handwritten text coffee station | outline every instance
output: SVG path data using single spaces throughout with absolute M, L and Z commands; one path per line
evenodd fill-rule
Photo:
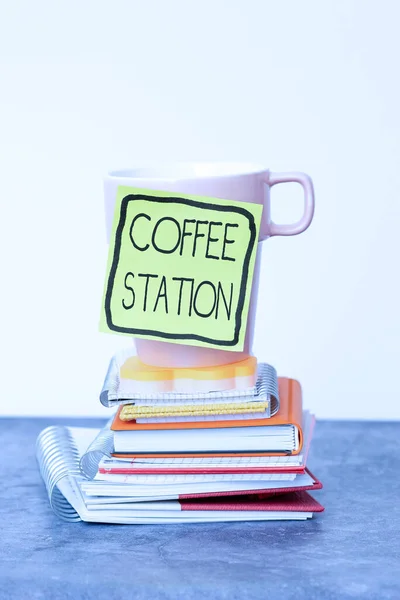
M 38 459 L 53 508 L 63 519 L 115 523 L 164 523 L 277 520 L 305 520 L 324 509 L 309 492 L 323 487 L 306 465 L 315 419 L 304 407 L 300 382 L 278 375 L 274 367 L 256 359 L 251 349 L 255 325 L 255 310 L 260 272 L 261 241 L 275 235 L 294 235 L 306 230 L 313 218 L 314 196 L 311 179 L 303 173 L 275 173 L 255 165 L 221 163 L 180 164 L 146 167 L 109 173 L 105 181 L 105 210 L 109 249 L 100 319 L 100 331 L 133 336 L 137 350 L 130 346 L 112 357 L 99 398 L 103 405 L 116 407 L 116 414 L 104 429 L 79 431 L 75 428 L 48 428 L 40 434 L 37 446 Z M 275 224 L 270 219 L 270 191 L 274 184 L 297 181 L 304 190 L 304 214 L 299 222 L 287 225 Z
M 165 216 L 157 220 L 148 235 L 149 242 L 144 241 L 144 245 L 139 245 L 138 241 L 141 231 L 140 224 L 134 229 L 135 224 L 140 218 L 152 221 L 151 216 L 145 213 L 139 213 L 133 217 L 129 231 L 129 237 L 134 248 L 140 252 L 145 252 L 150 248 L 150 244 L 155 251 L 164 254 L 172 254 L 176 252 L 179 256 L 215 260 L 235 261 L 238 259 L 226 254 L 226 245 L 235 243 L 235 239 L 228 239 L 227 234 L 229 228 L 239 228 L 239 223 L 224 223 L 223 238 L 213 237 L 215 229 L 223 227 L 223 222 L 189 219 L 183 219 L 183 223 L 169 216 Z M 194 278 L 173 276 L 167 281 L 167 276 L 160 273 L 136 273 L 136 277 L 145 279 L 139 287 L 143 306 L 142 311 L 146 312 L 148 303 L 153 306 L 153 313 L 157 310 L 159 300 L 163 299 L 163 309 L 166 315 L 171 309 L 172 301 L 168 302 L 168 288 L 176 281 L 176 289 L 172 291 L 172 296 L 178 297 L 172 309 L 178 315 L 185 311 L 182 305 L 182 294 L 185 286 L 185 292 L 187 286 L 186 313 L 191 317 L 192 311 L 197 315 L 208 319 L 213 313 L 218 320 L 220 300 L 224 302 L 228 320 L 230 319 L 234 286 L 234 282 L 230 282 L 230 290 L 224 293 L 221 280 L 215 283 L 208 280 L 197 282 Z M 135 306 L 136 297 L 133 285 L 135 274 L 129 270 L 124 279 L 124 285 L 133 294 L 129 303 L 122 300 L 123 309 L 130 310 Z M 149 284 L 150 279 L 161 279 L 153 286 Z M 200 294 L 201 288 L 205 288 L 205 293 Z M 187 238 L 192 238 L 190 245 Z M 192 231 L 188 228 L 193 225 Z M 204 308 L 198 305 L 205 304 Z M 204 237 L 203 243 L 199 242 Z

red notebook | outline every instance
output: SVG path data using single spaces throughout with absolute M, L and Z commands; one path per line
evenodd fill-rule
M 305 491 L 295 491 L 290 493 L 268 496 L 264 494 L 242 495 L 234 497 L 225 498 L 216 497 L 205 500 L 197 498 L 183 500 L 180 496 L 179 503 L 182 511 L 262 511 L 309 512 L 311 513 L 324 511 L 324 507 Z

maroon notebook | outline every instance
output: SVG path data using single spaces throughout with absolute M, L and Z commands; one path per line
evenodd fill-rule
M 324 507 L 305 491 L 297 491 L 273 496 L 262 494 L 243 495 L 232 497 L 210 497 L 206 499 L 195 498 L 183 500 L 181 495 L 179 502 L 182 511 L 275 511 L 298 512 L 320 512 L 324 511 Z

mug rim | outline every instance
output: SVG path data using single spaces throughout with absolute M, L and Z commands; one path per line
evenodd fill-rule
M 156 162 L 142 163 L 135 167 L 110 170 L 107 174 L 107 178 L 113 179 L 138 180 L 157 180 L 161 181 L 180 180 L 215 179 L 249 176 L 253 176 L 267 172 L 269 169 L 258 164 L 249 162 L 225 161 L 180 161 L 176 162 Z

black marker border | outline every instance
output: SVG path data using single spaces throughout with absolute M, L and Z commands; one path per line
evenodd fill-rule
M 229 346 L 234 346 L 238 343 L 248 280 L 250 261 L 256 238 L 256 228 L 254 218 L 251 212 L 241 207 L 226 205 L 217 205 L 205 202 L 201 202 L 187 198 L 151 196 L 142 194 L 129 194 L 122 199 L 121 204 L 120 217 L 115 236 L 114 254 L 107 283 L 104 306 L 107 324 L 110 330 L 120 333 L 158 337 L 166 339 L 194 340 L 224 347 Z M 206 208 L 222 212 L 235 212 L 247 218 L 249 223 L 250 237 L 243 264 L 239 296 L 235 317 L 235 323 L 234 336 L 232 340 L 220 340 L 194 334 L 177 334 L 162 332 L 155 330 L 142 329 L 122 327 L 114 324 L 112 320 L 111 309 L 111 299 L 113 286 L 119 262 L 121 248 L 122 234 L 126 222 L 128 203 L 137 200 L 142 200 L 161 203 L 176 203 L 199 208 Z

